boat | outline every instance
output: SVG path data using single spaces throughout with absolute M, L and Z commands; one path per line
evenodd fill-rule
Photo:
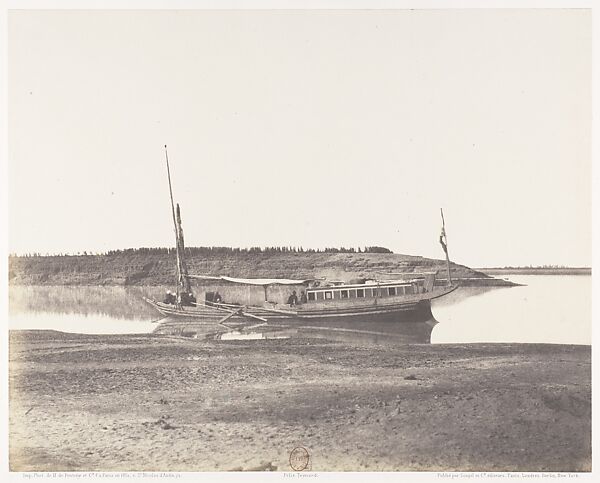
M 390 279 L 367 279 L 346 281 L 329 281 L 321 279 L 242 278 L 218 275 L 189 275 L 184 257 L 185 250 L 180 207 L 174 204 L 173 199 L 169 163 L 165 145 L 165 152 L 173 218 L 176 238 L 175 242 L 177 265 L 177 291 L 163 302 L 145 297 L 145 301 L 166 317 L 188 320 L 190 324 L 218 324 L 232 327 L 247 324 L 271 324 L 296 322 L 309 323 L 313 326 L 325 326 L 329 323 L 381 321 L 408 321 L 415 322 L 431 320 L 431 300 L 447 295 L 459 286 L 451 280 L 444 219 L 442 211 L 442 231 L 440 242 L 446 254 L 447 268 L 446 285 L 436 285 L 436 272 L 419 274 L 411 273 Z M 197 301 L 193 293 L 191 283 L 193 279 L 200 280 L 202 290 L 197 293 L 202 296 Z
M 264 322 L 288 319 L 305 320 L 342 319 L 370 320 L 375 318 L 379 320 L 410 319 L 425 319 L 431 316 L 430 309 L 430 301 L 443 296 L 457 289 L 457 284 L 435 287 L 435 273 L 419 278 L 413 278 L 406 280 L 367 280 L 363 283 L 332 283 L 320 280 L 256 279 L 246 279 L 227 277 L 189 276 L 189 278 L 198 278 L 213 282 L 204 288 L 204 302 L 178 303 L 173 304 L 161 302 L 146 298 L 146 301 L 164 315 L 171 317 L 201 318 L 211 322 L 217 322 L 229 320 L 252 319 Z M 245 301 L 237 301 L 225 302 L 229 299 L 227 289 L 234 285 L 243 285 L 249 287 L 244 294 Z M 222 292 L 223 302 L 216 302 L 213 295 L 217 292 Z M 264 299 L 259 303 L 257 299 L 260 293 L 264 293 Z M 294 294 L 302 294 L 298 300 L 294 299 Z M 235 294 L 239 299 L 239 290 L 232 290 Z

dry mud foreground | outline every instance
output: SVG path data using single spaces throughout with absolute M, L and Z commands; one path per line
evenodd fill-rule
M 289 454 L 297 445 L 309 449 L 309 470 L 318 471 L 338 470 L 591 471 L 591 355 L 590 346 L 524 345 L 357 345 L 319 340 L 202 341 L 153 336 L 86 336 L 37 331 L 10 333 L 10 468 L 14 471 L 162 471 L 267 470 L 290 471 Z

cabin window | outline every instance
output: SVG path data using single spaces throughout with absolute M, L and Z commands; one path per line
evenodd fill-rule
M 356 290 L 349 290 L 349 298 L 356 298 Z
M 333 292 L 333 299 L 340 299 L 340 291 L 338 290 L 334 291 Z
M 315 293 L 313 292 L 308 292 L 308 301 L 314 301 L 315 299 Z
M 317 300 L 324 300 L 324 293 L 322 292 L 316 292 L 317 298 Z
M 370 296 L 374 297 L 378 297 L 377 290 L 376 288 L 372 288 L 371 290 L 370 288 Z
M 391 297 L 392 296 L 396 295 L 396 287 L 388 287 L 388 293 Z
M 341 298 L 343 299 L 347 299 L 348 297 L 348 290 L 342 290 L 341 293 Z
M 365 296 L 365 290 L 363 289 L 357 289 L 357 298 L 364 298 Z
M 331 300 L 332 298 L 332 293 L 331 291 L 327 291 L 323 294 L 325 295 L 325 299 L 327 300 Z

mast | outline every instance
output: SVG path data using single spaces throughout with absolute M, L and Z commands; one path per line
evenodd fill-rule
M 174 227 L 176 242 L 175 249 L 176 247 L 177 271 L 177 301 L 180 302 L 180 290 L 182 286 L 181 256 L 180 252 L 179 233 L 175 212 L 175 209 L 173 200 L 171 180 L 170 173 L 168 157 L 167 149 L 167 145 L 165 145 L 165 153 L 169 187 L 170 197 Z
M 183 290 L 184 292 L 188 294 L 192 292 L 186 263 L 184 255 L 185 251 L 184 238 L 182 226 L 181 222 L 180 207 L 177 203 L 176 210 L 176 218 L 177 226 L 178 244 L 179 242 L 178 250 L 180 255 L 178 259 L 179 265 L 178 264 L 179 280 L 179 285 Z
M 447 265 L 447 285 L 451 285 L 452 282 L 450 272 L 450 263 L 447 246 L 447 237 L 445 229 L 445 224 L 443 212 L 442 208 L 440 208 L 441 215 L 442 221 L 442 227 L 440 236 L 439 241 L 445 253 Z

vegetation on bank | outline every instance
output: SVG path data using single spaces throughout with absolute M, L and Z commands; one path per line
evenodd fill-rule
M 186 247 L 185 250 L 186 255 L 206 255 L 210 256 L 215 255 L 248 254 L 265 254 L 269 255 L 285 253 L 394 253 L 389 249 L 384 247 L 374 246 L 370 246 L 362 248 L 346 247 L 307 248 L 291 246 L 267 247 L 251 247 L 247 248 L 214 246 L 212 247 Z M 99 253 L 88 252 L 86 251 L 72 254 L 66 253 L 52 254 L 43 254 L 36 252 L 24 254 L 19 256 L 21 258 L 28 258 L 57 256 L 61 257 L 76 256 L 86 256 L 101 255 L 116 256 L 126 254 L 136 255 L 139 254 L 168 254 L 175 253 L 175 248 L 167 247 L 141 247 L 115 250 Z M 18 255 L 12 254 L 11 257 L 15 257 Z
M 398 278 L 400 274 L 414 274 L 438 271 L 440 279 L 446 276 L 446 261 L 379 251 L 381 247 L 367 247 L 367 252 L 333 250 L 327 251 L 299 251 L 263 249 L 258 250 L 225 248 L 191 247 L 186 249 L 186 262 L 191 275 L 225 275 L 237 277 L 276 278 L 292 278 L 296 279 L 323 278 L 347 281 L 354 278 Z M 101 255 L 41 256 L 9 256 L 9 284 L 17 285 L 172 285 L 175 279 L 176 257 L 174 249 L 143 249 L 119 250 Z M 487 275 L 464 266 L 452 263 L 451 268 L 452 277 L 466 279 L 490 279 Z

